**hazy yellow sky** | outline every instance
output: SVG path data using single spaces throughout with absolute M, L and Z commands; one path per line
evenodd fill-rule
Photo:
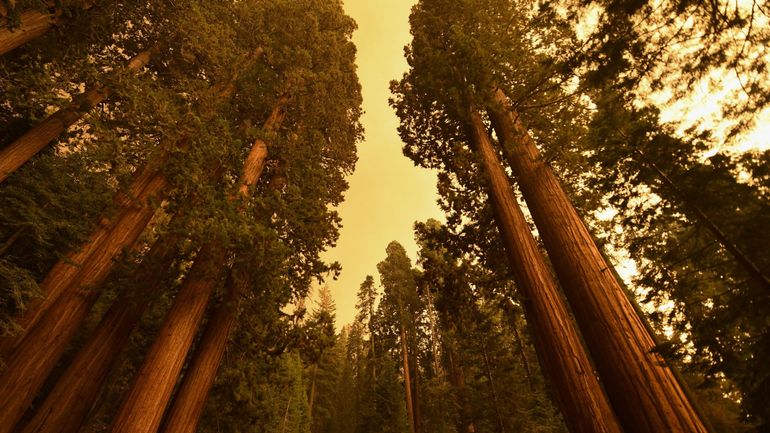
M 345 0 L 345 10 L 358 24 L 359 29 L 354 33 L 354 41 L 358 49 L 357 60 L 359 78 L 362 86 L 364 115 L 362 121 L 367 133 L 364 142 L 359 144 L 359 160 L 354 175 L 349 178 L 350 188 L 346 194 L 346 200 L 339 209 L 343 225 L 338 245 L 323 256 L 328 260 L 338 260 L 344 268 L 338 281 L 328 281 L 337 306 L 337 322 L 339 327 L 353 321 L 357 290 L 366 275 L 371 274 L 379 282 L 375 265 L 385 257 L 385 248 L 390 241 L 396 240 L 403 244 L 414 261 L 416 249 L 412 231 L 414 221 L 432 218 L 444 219 L 436 204 L 435 173 L 416 167 L 401 152 L 402 144 L 397 133 L 398 120 L 387 102 L 389 95 L 388 84 L 390 80 L 399 78 L 407 69 L 402 49 L 410 40 L 408 17 L 415 0 Z

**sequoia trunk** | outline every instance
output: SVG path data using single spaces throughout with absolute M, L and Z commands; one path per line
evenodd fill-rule
M 0 56 L 39 37 L 52 28 L 55 24 L 58 18 L 56 13 L 52 13 L 34 10 L 29 10 L 21 14 L 19 27 L 12 29 L 8 28 L 7 22 L 0 23 L 2 26 L 0 29 Z
M 20 433 L 75 433 L 80 429 L 108 376 L 110 369 L 118 355 L 124 347 L 152 297 L 162 286 L 164 273 L 171 265 L 174 259 L 175 247 L 179 237 L 175 235 L 169 235 L 156 241 L 145 257 L 136 273 L 137 287 L 114 302 L 84 346 L 79 350 L 77 356 L 58 380 L 30 421 L 26 424 Z
M 153 433 L 157 431 L 164 411 L 173 391 L 187 354 L 219 278 L 220 271 L 219 266 L 225 261 L 225 251 L 205 244 L 201 249 L 181 287 L 136 377 L 115 418 L 111 429 L 112 433 L 121 432 L 132 432 Z
M 116 416 L 110 431 L 114 433 L 155 433 L 159 427 L 164 413 L 199 325 L 204 315 L 207 304 L 220 276 L 220 267 L 226 258 L 226 250 L 206 243 L 202 248 L 182 286 L 156 338 Z M 238 196 L 230 199 L 246 198 L 246 193 L 258 180 L 264 168 L 268 153 L 267 144 L 258 138 L 253 144 L 243 166 Z M 263 130 L 273 131 L 278 127 L 284 116 L 287 99 L 282 97 L 263 126 Z M 179 407 L 178 412 L 193 411 L 193 407 Z M 191 404 L 196 400 L 188 399 L 184 404 Z
M 142 193 L 139 204 L 129 208 L 105 238 L 101 246 L 90 255 L 70 284 L 66 288 L 67 294 L 62 296 L 53 304 L 46 311 L 29 331 L 8 360 L 8 367 L 0 379 L 0 388 L 3 392 L 0 396 L 0 433 L 8 433 L 21 418 L 25 411 L 75 334 L 98 296 L 98 292 L 94 290 L 106 277 L 111 267 L 110 263 L 123 247 L 132 245 L 136 241 L 154 213 L 154 207 L 148 203 L 148 199 L 155 198 L 165 185 L 165 178 L 158 172 Z
M 0 183 L 35 155 L 46 147 L 51 142 L 108 96 L 109 89 L 98 83 L 89 88 L 86 92 L 76 97 L 71 104 L 55 112 L 12 143 L 0 150 Z M 152 52 L 148 50 L 138 54 L 130 60 L 127 69 L 133 72 L 139 71 L 150 62 Z
M 109 272 L 112 259 L 126 247 L 130 247 L 146 225 L 149 218 L 146 214 L 150 210 L 144 202 L 151 196 L 160 197 L 160 193 L 165 187 L 165 180 L 155 167 L 145 166 L 139 173 L 126 192 L 118 192 L 114 200 L 119 213 L 111 220 L 105 218 L 78 251 L 69 254 L 66 259 L 59 260 L 50 270 L 40 285 L 40 289 L 44 296 L 30 302 L 24 312 L 15 320 L 21 331 L 15 335 L 0 337 L 0 356 L 8 359 L 24 338 L 58 299 L 82 278 L 86 267 L 99 274 L 99 278 L 85 280 L 90 281 L 98 280 Z M 105 267 L 100 269 L 88 264 L 96 260 Z M 127 237 L 128 232 L 137 234 Z
M 655 350 L 655 343 L 616 280 L 586 227 L 549 166 L 542 159 L 534 142 L 516 113 L 509 110 L 506 96 L 499 89 L 496 95 L 496 105 L 489 107 L 489 113 L 514 175 L 518 181 L 525 199 L 571 306 L 614 408 L 627 432 L 650 433 L 666 432 L 677 433 L 707 433 L 706 428 L 670 368 Z
M 198 422 L 203 412 L 208 394 L 214 382 L 220 363 L 224 356 L 227 342 L 232 328 L 235 322 L 237 310 L 237 293 L 234 283 L 230 280 L 227 298 L 215 310 L 209 320 L 193 357 L 191 364 L 186 371 L 181 387 L 176 395 L 162 431 L 164 433 L 196 433 Z
M 489 183 L 489 193 L 496 220 L 504 242 L 517 287 L 520 291 L 528 322 L 532 328 L 543 370 L 550 383 L 570 431 L 574 433 L 591 432 L 609 432 L 618 433 L 622 431 L 594 371 L 566 305 L 559 292 L 514 195 L 509 182 L 479 114 L 475 111 L 470 113 L 469 132 Z

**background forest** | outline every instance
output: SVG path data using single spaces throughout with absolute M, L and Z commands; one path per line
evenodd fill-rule
M 473 433 L 478 432 L 770 432 L 770 151 L 755 139 L 770 104 L 767 5 L 757 1 L 621 0 L 419 0 L 410 13 L 411 41 L 404 51 L 410 69 L 391 82 L 389 103 L 398 118 L 404 156 L 437 174 L 438 203 L 446 219 L 415 222 L 416 261 L 394 240 L 358 289 L 354 323 L 340 324 L 328 283 L 342 268 L 321 255 L 336 245 L 343 222 L 338 214 L 364 135 L 352 21 L 339 0 L 90 1 L 6 0 L 0 3 L 0 433 L 69 432 Z M 692 96 L 705 88 L 718 110 L 703 116 Z M 680 118 L 670 119 L 671 107 L 681 107 Z

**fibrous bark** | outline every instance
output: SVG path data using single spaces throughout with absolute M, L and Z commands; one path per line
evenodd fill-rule
M 202 247 L 180 289 L 168 314 L 127 395 L 121 405 L 111 428 L 111 433 L 154 433 L 159 428 L 163 414 L 168 404 L 199 325 L 202 320 L 210 297 L 221 275 L 221 264 L 225 262 L 227 252 L 220 246 L 207 244 Z M 238 195 L 230 198 L 234 200 L 246 198 L 249 190 L 258 180 L 264 168 L 268 153 L 267 144 L 261 139 L 257 139 L 253 144 L 243 166 Z M 185 413 L 196 413 L 198 409 L 192 406 L 204 403 L 210 386 L 203 382 L 193 382 L 188 392 L 193 393 L 206 391 L 206 394 L 189 394 L 176 410 L 175 418 Z M 263 130 L 272 131 L 278 128 L 283 118 L 288 98 L 281 98 L 263 126 Z M 213 382 L 219 362 L 214 363 L 215 351 L 208 351 L 201 367 L 212 369 L 207 372 Z M 212 344 L 225 344 L 228 335 L 220 327 Z M 179 424 L 178 428 L 196 428 L 189 421 L 187 425 Z
M 147 210 L 144 201 L 151 196 L 145 195 L 142 199 L 142 194 L 156 195 L 162 191 L 166 183 L 155 166 L 146 166 L 140 170 L 126 192 L 118 192 L 114 199 L 118 214 L 111 219 L 103 218 L 99 225 L 80 249 L 71 253 L 65 258 L 60 260 L 53 266 L 39 286 L 44 296 L 30 301 L 23 312 L 14 320 L 22 330 L 14 335 L 0 337 L 0 357 L 9 358 L 25 337 L 61 296 L 77 285 L 79 280 L 85 277 L 84 270 L 87 266 L 94 269 L 90 262 L 97 260 L 105 267 L 95 271 L 102 275 L 106 275 L 111 267 L 111 260 L 126 247 L 130 247 L 136 239 L 132 237 L 125 237 L 126 231 L 133 233 L 146 227 L 145 218 L 136 212 L 141 209 Z M 180 146 L 187 145 L 180 142 Z
M 588 230 L 551 169 L 541 157 L 535 144 L 517 113 L 510 109 L 507 97 L 499 89 L 496 93 L 496 104 L 491 104 L 488 111 L 497 134 L 501 139 L 506 157 L 519 185 L 580 328 L 614 408 L 627 432 L 652 433 L 664 432 L 681 433 L 708 432 L 671 369 L 659 353 L 655 352 L 655 343 L 619 285 L 595 244 Z
M 20 433 L 75 433 L 80 429 L 108 377 L 109 372 L 117 357 L 124 347 L 150 301 L 163 285 L 163 276 L 174 260 L 175 254 L 175 247 L 179 239 L 179 235 L 171 234 L 156 240 L 137 270 L 135 279 L 137 286 L 130 289 L 116 300 L 104 316 L 86 343 L 80 350 L 35 413 L 33 417 L 22 429 Z
M 133 245 L 150 220 L 155 209 L 150 201 L 162 191 L 166 183 L 162 174 L 156 173 L 139 197 L 139 202 L 125 210 L 97 249 L 90 255 L 68 285 L 62 289 L 66 294 L 60 295 L 56 302 L 50 305 L 26 334 L 8 360 L 8 367 L 0 378 L 0 389 L 4 389 L 0 396 L 0 433 L 9 433 L 18 422 L 82 323 L 98 296 L 98 291 L 94 290 L 108 274 L 114 257 L 125 247 Z
M 513 193 L 508 179 L 481 118 L 477 112 L 471 111 L 469 118 L 469 134 L 483 167 L 483 171 L 488 180 L 490 200 L 494 211 L 497 225 L 504 242 L 517 287 L 520 291 L 528 322 L 532 327 L 539 358 L 566 422 L 571 432 L 606 432 L 621 433 L 621 429 L 598 379 L 565 303 L 560 294 Z

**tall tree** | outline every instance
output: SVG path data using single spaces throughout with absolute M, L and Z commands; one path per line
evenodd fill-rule
M 109 94 L 109 88 L 99 83 L 91 86 L 83 93 L 75 97 L 73 103 L 55 112 L 12 143 L 0 149 L 0 183 L 27 161 L 43 149 L 53 140 L 106 98 Z M 139 53 L 130 60 L 126 68 L 127 72 L 136 73 L 148 64 L 153 54 L 153 50 L 147 50 Z

